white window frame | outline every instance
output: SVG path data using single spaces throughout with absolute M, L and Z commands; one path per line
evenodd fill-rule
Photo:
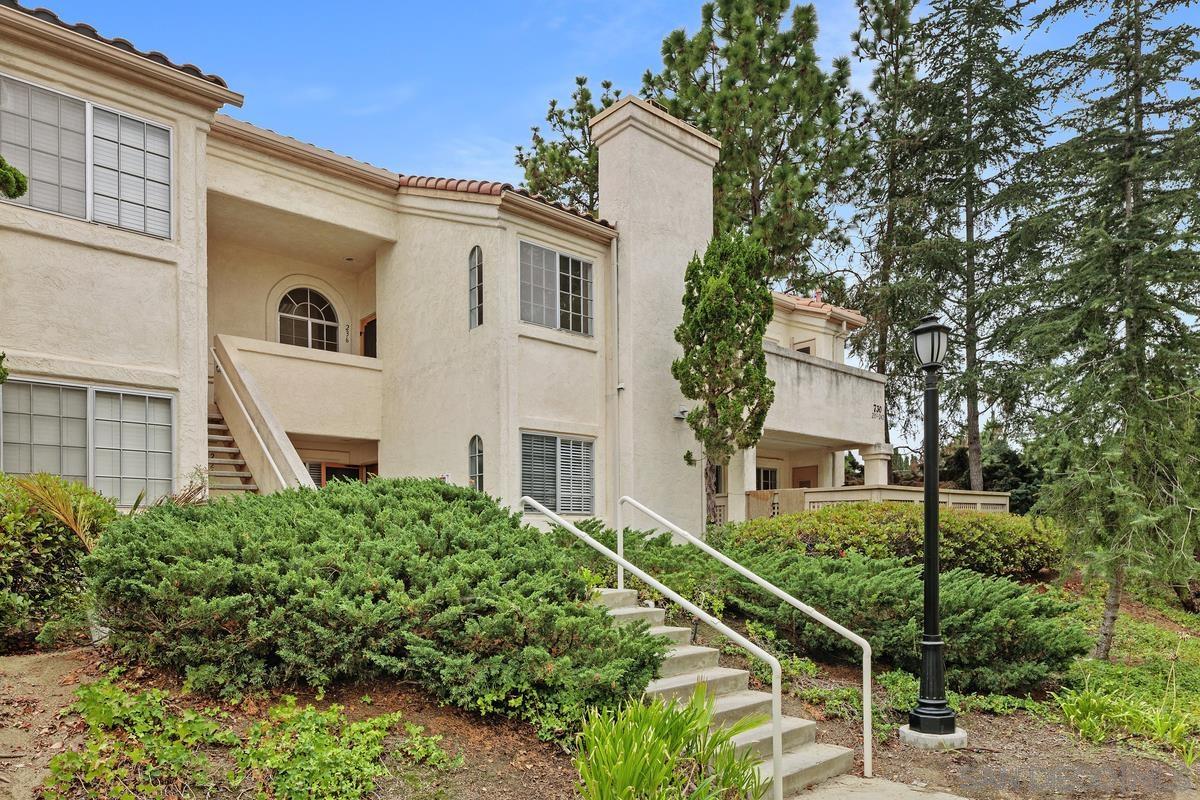
M 469 331 L 482 326 L 483 322 L 484 274 L 484 258 L 482 249 L 480 245 L 476 245 L 469 251 L 468 260 L 468 289 Z
M 595 337 L 595 327 L 597 299 L 595 263 L 591 258 L 565 251 L 553 246 L 539 242 L 531 238 L 518 237 L 517 269 L 518 317 L 521 322 L 573 335 L 591 338 Z M 525 319 L 520 315 L 521 263 L 520 248 L 522 244 L 527 244 L 553 253 L 555 266 L 554 304 L 553 311 L 553 325 L 548 325 Z M 587 266 L 589 273 L 588 283 L 591 289 L 588 299 L 590 313 L 584 317 L 587 323 L 587 331 L 576 331 L 561 326 L 561 304 L 562 294 L 560 286 L 561 276 L 561 258 L 579 261 Z
M 571 516 L 591 516 L 595 514 L 596 502 L 596 494 L 595 439 L 591 437 L 538 430 L 522 429 L 519 433 L 520 437 L 518 451 L 519 461 L 524 462 L 524 439 L 525 435 L 553 438 L 555 442 L 554 450 L 555 456 L 555 499 L 550 511 Z M 564 441 L 585 444 L 589 447 L 591 461 L 590 480 L 590 493 L 588 497 L 586 510 L 561 511 L 564 479 L 563 478 L 562 445 Z M 525 477 L 522 463 L 519 463 L 521 492 L 525 494 Z M 539 513 L 527 505 L 524 510 L 528 513 Z
M 280 343 L 323 352 L 340 352 L 341 342 L 340 343 L 342 322 L 337 307 L 325 292 L 315 289 L 308 285 L 298 285 L 280 295 L 279 300 L 275 305 L 276 323 L 276 340 Z M 333 322 L 324 319 L 320 320 L 312 317 L 305 317 L 281 311 L 280 307 L 291 293 L 300 290 L 310 292 L 308 304 L 312 306 L 311 295 L 315 293 L 326 303 L 331 310 L 335 318 Z M 306 343 L 302 345 L 291 342 L 282 342 L 283 331 L 281 321 L 285 318 L 306 324 Z M 333 341 L 335 349 L 319 348 L 313 346 L 313 325 L 332 326 L 335 332 Z
M 473 489 L 483 492 L 485 483 L 484 450 L 483 441 L 481 435 L 475 434 L 468 441 L 468 479 Z M 478 442 L 478 449 L 474 448 Z
M 85 126 L 85 194 L 86 216 L 80 217 L 16 202 L 0 196 L 0 201 L 42 213 L 96 225 L 161 240 L 173 240 L 177 223 L 177 162 L 175 146 L 175 127 L 170 124 L 89 100 L 80 96 L 13 73 L 0 71 L 0 77 L 11 79 L 84 104 Z M 97 221 L 94 217 L 94 144 L 93 109 L 98 109 L 166 130 L 168 135 L 169 182 L 168 189 L 170 198 L 169 233 L 165 236 L 145 231 Z
M 177 405 L 175 394 L 104 384 L 93 384 L 28 377 L 12 374 L 7 381 L 86 391 L 86 451 L 87 471 L 86 482 L 89 487 L 94 488 L 96 476 L 95 463 L 95 393 L 113 393 L 168 400 L 170 412 L 172 473 L 170 479 L 170 491 L 173 495 L 177 488 L 176 474 L 178 469 L 176 463 L 178 452 L 177 440 L 178 432 Z M 3 414 L 0 412 L 0 464 L 2 464 L 3 434 Z M 131 507 L 119 503 L 119 498 L 110 498 L 121 508 Z M 3 393 L 5 384 L 0 384 L 0 398 Z
M 778 491 L 779 485 L 779 467 L 756 467 L 756 490 L 761 491 Z M 773 473 L 774 479 L 775 487 L 771 488 L 760 488 L 764 482 L 764 479 L 768 473 Z

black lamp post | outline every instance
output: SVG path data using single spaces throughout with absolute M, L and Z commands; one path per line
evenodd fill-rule
M 925 373 L 924 404 L 924 620 L 919 700 L 909 716 L 909 726 L 912 731 L 924 734 L 941 735 L 954 734 L 956 729 L 955 716 L 946 699 L 944 667 L 944 645 L 940 631 L 939 594 L 939 510 L 938 455 L 939 440 L 938 385 L 947 348 L 949 327 L 941 323 L 937 315 L 928 315 L 912 332 L 915 355 Z

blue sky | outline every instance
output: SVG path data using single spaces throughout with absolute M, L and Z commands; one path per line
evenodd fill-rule
M 405 173 L 519 181 L 521 176 L 513 161 L 514 145 L 528 143 L 530 125 L 542 122 L 550 97 L 567 98 L 576 75 L 612 79 L 619 88 L 636 92 L 645 68 L 659 66 L 661 40 L 676 27 L 697 28 L 701 0 L 571 0 L 317 3 L 247 2 L 168 3 L 128 0 L 119 3 L 78 0 L 42 0 L 66 21 L 86 21 L 108 37 L 118 36 L 219 75 L 246 98 L 243 109 L 227 109 L 233 116 L 362 160 Z M 853 0 L 818 0 L 822 56 L 847 55 L 857 18 Z

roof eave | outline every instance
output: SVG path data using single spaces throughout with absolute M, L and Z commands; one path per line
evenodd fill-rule
M 612 226 L 538 199 L 526 196 L 515 190 L 504 190 L 500 196 L 500 208 L 519 215 L 551 223 L 604 243 L 610 242 L 618 236 L 617 230 Z

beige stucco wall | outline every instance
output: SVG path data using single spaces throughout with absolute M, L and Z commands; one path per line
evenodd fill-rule
M 822 315 L 811 315 L 799 310 L 790 310 L 782 308 L 777 305 L 764 337 L 768 341 L 789 350 L 808 345 L 811 349 L 811 355 L 844 364 L 845 338 L 847 334 L 840 323 L 826 318 Z
M 860 444 L 872 444 L 885 441 L 882 411 L 885 379 L 874 373 L 787 350 L 766 343 L 768 376 L 775 382 L 775 400 L 767 416 L 765 429 L 800 434 L 835 443 L 846 443 L 849 450 Z
M 205 249 L 206 135 L 214 106 L 187 97 L 166 78 L 156 81 L 138 71 L 92 59 L 85 48 L 72 49 L 22 33 L 15 21 L 5 17 L 6 34 L 0 37 L 0 72 L 165 126 L 172 131 L 172 236 L 161 239 L 0 201 L 0 343 L 14 377 L 35 376 L 53 380 L 168 392 L 175 400 L 175 472 L 179 478 L 206 463 L 204 408 L 207 394 L 205 364 L 207 274 Z

